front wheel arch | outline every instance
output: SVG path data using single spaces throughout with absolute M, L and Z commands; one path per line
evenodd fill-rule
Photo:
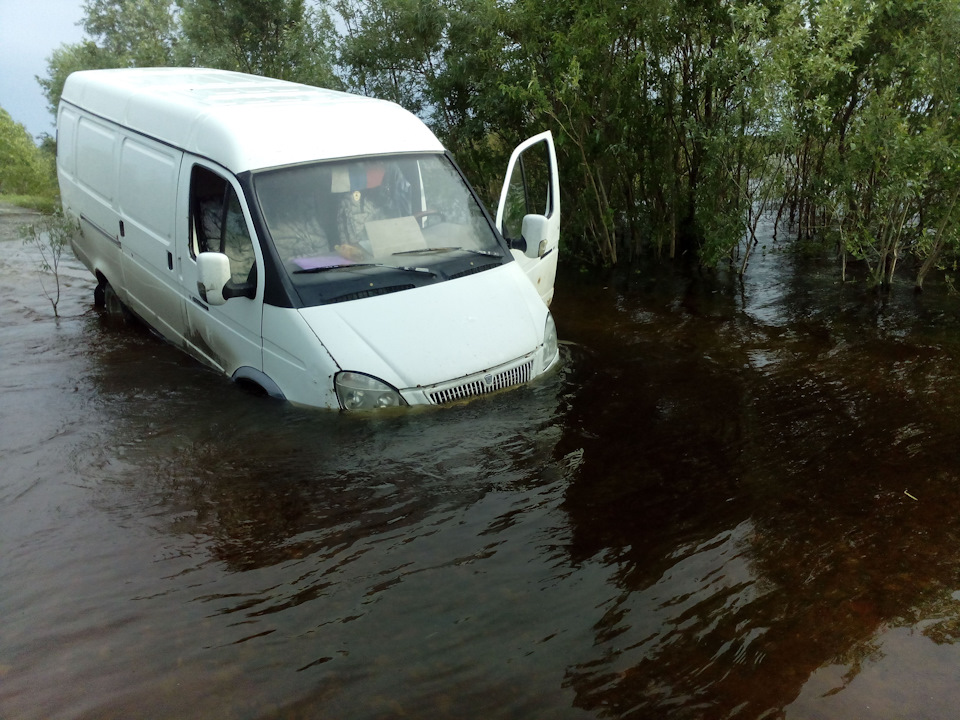
M 258 389 L 267 395 L 276 399 L 282 400 L 286 400 L 285 395 L 278 385 L 268 376 L 261 371 L 251 367 L 245 366 L 237 369 L 232 376 L 232 380 L 241 386 L 256 390 Z

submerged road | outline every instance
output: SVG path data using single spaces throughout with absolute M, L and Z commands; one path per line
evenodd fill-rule
M 949 718 L 960 701 L 960 490 L 957 466 L 960 396 L 958 300 L 935 288 L 919 298 L 899 288 L 888 301 L 875 300 L 856 284 L 839 285 L 833 267 L 775 252 L 757 255 L 743 284 L 720 275 L 620 274 L 596 281 L 561 276 L 553 309 L 563 342 L 563 369 L 528 387 L 451 408 L 362 417 L 294 408 L 248 394 L 141 329 L 110 324 L 92 307 L 93 280 L 72 258 L 66 263 L 59 322 L 39 290 L 35 254 L 15 237 L 25 215 L 0 216 L 0 718 L 850 718 Z

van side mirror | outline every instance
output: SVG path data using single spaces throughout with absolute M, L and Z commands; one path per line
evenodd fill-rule
M 210 305 L 221 305 L 225 303 L 227 298 L 224 293 L 225 287 L 231 278 L 230 261 L 226 254 L 215 252 L 201 252 L 197 258 L 197 269 L 198 273 L 197 288 L 201 298 Z
M 543 215 L 535 214 L 528 214 L 523 217 L 521 228 L 521 235 L 526 244 L 526 248 L 520 248 L 528 257 L 540 257 L 544 255 L 547 243 L 549 228 L 549 219 Z

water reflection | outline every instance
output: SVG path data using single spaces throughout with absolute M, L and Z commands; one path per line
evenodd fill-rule
M 877 652 L 876 635 L 939 617 L 932 629 L 955 625 L 958 535 L 956 473 L 947 459 L 959 429 L 953 409 L 960 390 L 941 342 L 955 343 L 942 310 L 912 298 L 899 307 L 879 306 L 869 325 L 857 289 L 827 286 L 814 274 L 803 274 L 773 292 L 745 293 L 742 301 L 703 282 L 667 277 L 665 297 L 682 299 L 657 305 L 659 289 L 649 280 L 608 286 L 615 316 L 600 324 L 622 328 L 617 339 L 640 352 L 603 354 L 606 366 L 587 382 L 580 397 L 595 397 L 602 387 L 621 388 L 610 405 L 576 403 L 567 425 L 591 431 L 566 433 L 557 450 L 584 445 L 582 463 L 564 498 L 574 537 L 569 551 L 575 563 L 600 562 L 616 571 L 610 576 L 621 592 L 595 617 L 595 657 L 568 668 L 579 706 L 628 717 L 780 717 L 783 707 L 799 696 L 798 717 L 809 717 L 818 705 L 801 691 L 819 667 L 846 666 L 848 684 Z M 824 295 L 842 300 L 840 313 L 818 304 Z M 876 717 L 892 712 L 874 699 Z
M 23 274 L 0 255 L 3 348 L 0 510 L 0 615 L 8 619 L 0 639 L 0 717 L 490 717 L 771 718 L 939 716 L 957 701 L 960 576 L 956 454 L 960 376 L 953 363 L 960 340 L 953 298 L 936 293 L 872 298 L 860 286 L 837 284 L 829 267 L 772 252 L 756 261 L 743 282 L 719 275 L 665 271 L 615 274 L 601 282 L 562 276 L 554 308 L 564 345 L 564 369 L 529 387 L 453 408 L 364 417 L 301 410 L 248 395 L 141 330 L 108 326 L 86 304 L 68 301 L 58 326 L 23 299 Z
M 541 564 L 541 543 L 564 544 L 534 520 L 552 514 L 574 461 L 554 457 L 563 417 L 571 403 L 570 384 L 563 370 L 530 386 L 458 407 L 363 417 L 299 409 L 246 395 L 143 333 L 102 329 L 104 339 L 91 359 L 88 377 L 98 396 L 97 423 L 104 429 L 77 462 L 85 484 L 95 490 L 96 505 L 121 525 L 150 523 L 164 575 L 133 596 L 168 624 L 163 638 L 148 630 L 151 649 L 140 668 L 157 679 L 134 692 L 134 698 L 166 698 L 163 714 L 183 709 L 171 699 L 168 683 L 183 681 L 182 665 L 212 684 L 213 698 L 228 692 L 249 677 L 270 677 L 270 685 L 255 694 L 247 711 L 233 699 L 227 705 L 238 716 L 269 714 L 271 706 L 283 716 L 338 706 L 348 717 L 394 717 L 400 709 L 433 708 L 439 718 L 454 713 L 467 696 L 478 711 L 487 706 L 517 717 L 529 716 L 553 681 L 490 671 L 505 659 L 502 644 L 537 613 L 524 564 Z M 206 665 L 214 655 L 231 671 L 210 674 Z M 109 692 L 98 712 L 118 706 Z M 567 348 L 564 365 L 573 366 L 576 349 Z M 150 573 L 149 568 L 128 568 L 135 577 Z M 279 662 L 283 671 L 270 673 L 264 665 Z
M 123 341 L 104 350 L 93 373 L 101 397 L 113 399 L 109 406 L 114 436 L 95 450 L 105 458 L 120 457 L 135 467 L 135 487 L 146 503 L 156 502 L 170 508 L 171 531 L 209 536 L 215 557 L 242 571 L 317 553 L 343 552 L 359 538 L 415 526 L 452 509 L 469 506 L 492 491 L 522 491 L 556 479 L 549 460 L 559 434 L 557 427 L 568 402 L 565 372 L 559 372 L 529 387 L 440 411 L 427 409 L 375 415 L 355 415 L 300 409 L 266 399 L 254 399 L 147 338 L 142 346 L 150 354 L 135 365 L 151 365 L 149 383 L 142 375 L 128 376 L 122 367 L 135 349 Z

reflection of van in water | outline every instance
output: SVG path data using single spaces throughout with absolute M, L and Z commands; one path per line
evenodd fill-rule
M 553 140 L 548 132 L 522 143 L 511 158 L 495 221 L 489 217 L 438 140 L 419 119 L 392 103 L 268 79 L 216 70 L 157 68 L 76 72 L 67 79 L 58 113 L 58 173 L 65 212 L 80 219 L 81 233 L 74 242 L 75 255 L 98 277 L 97 301 L 123 305 L 174 344 L 236 380 L 299 404 L 352 409 L 447 402 L 521 384 L 543 373 L 558 361 L 556 333 L 547 305 L 552 297 L 559 242 L 559 186 Z

